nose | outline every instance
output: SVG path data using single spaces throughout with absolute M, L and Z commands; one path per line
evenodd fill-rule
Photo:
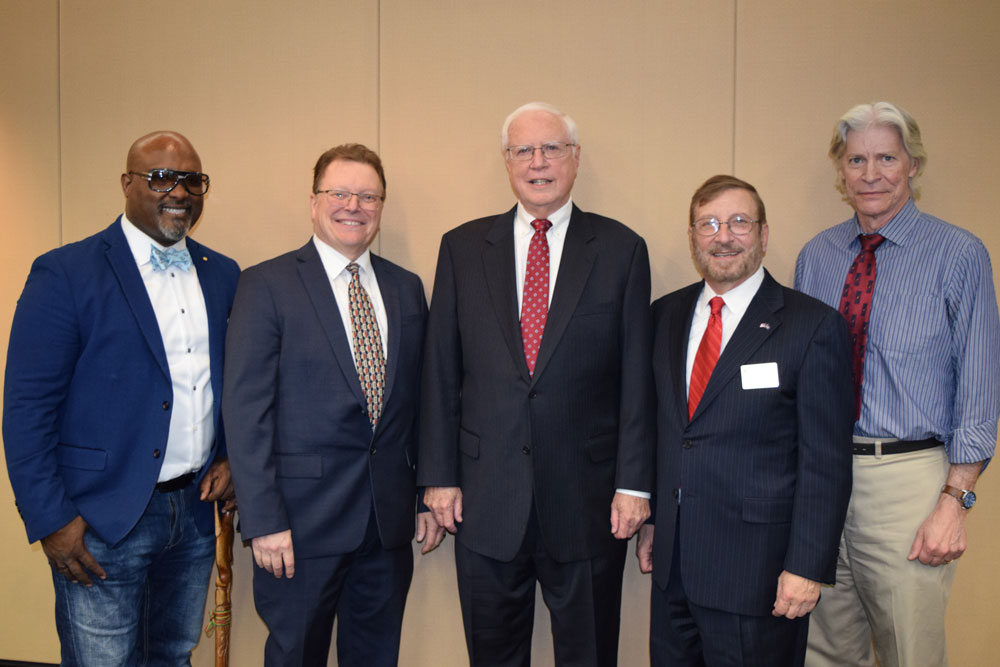
M 874 160 L 867 160 L 862 172 L 862 178 L 867 182 L 872 182 L 878 179 L 879 175 L 877 166 Z
M 348 199 L 343 204 L 343 208 L 352 211 L 357 210 L 360 206 L 360 198 L 358 194 L 354 193 L 350 193 Z
M 532 158 L 529 165 L 533 168 L 539 168 L 543 167 L 548 163 L 544 156 L 540 147 L 535 147 L 533 151 Z
M 719 227 L 719 231 L 714 235 L 714 240 L 724 243 L 731 241 L 734 237 L 730 229 L 728 222 L 722 222 Z

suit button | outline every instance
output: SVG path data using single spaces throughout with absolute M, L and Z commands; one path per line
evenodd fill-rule
M 161 452 L 159 449 L 155 449 L 153 452 L 153 457 L 154 459 L 158 459 L 160 456 Z
M 373 444 L 370 448 L 370 452 L 371 454 L 375 454 L 376 452 L 376 446 L 374 445 Z
M 684 440 L 682 446 L 685 449 L 690 449 L 694 447 L 694 444 L 689 440 Z
M 164 401 L 162 404 L 162 409 L 165 410 L 169 410 L 170 408 L 170 402 L 168 401 Z
M 528 396 L 530 400 L 536 398 L 537 394 L 537 392 L 533 390 L 531 390 Z
M 678 498 L 679 493 L 678 492 L 678 488 L 677 490 L 676 488 L 672 490 L 672 495 L 675 499 Z
M 522 449 L 522 453 L 526 455 L 529 455 L 531 450 L 530 451 L 530 447 L 526 446 L 523 446 Z

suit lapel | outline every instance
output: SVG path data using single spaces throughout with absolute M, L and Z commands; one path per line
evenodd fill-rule
M 566 233 L 556 284 L 546 321 L 534 374 L 535 381 L 540 377 L 566 329 L 579 301 L 585 287 L 598 251 L 590 243 L 595 235 L 589 217 L 574 205 Z
M 297 268 L 304 287 L 346 381 L 362 408 L 367 406 L 363 393 L 342 318 L 326 272 L 312 239 L 296 252 Z
M 103 234 L 104 240 L 107 244 L 106 255 L 109 265 L 119 284 L 127 303 L 152 354 L 164 375 L 169 381 L 170 375 L 165 350 L 156 317 L 149 296 L 135 260 L 121 227 L 121 216 Z
M 765 340 L 775 333 L 782 323 L 777 312 L 783 307 L 782 287 L 765 271 L 763 283 L 749 305 L 714 369 L 692 420 L 696 419 L 730 381 L 740 368 Z
M 511 354 L 525 381 L 529 381 L 529 376 L 523 350 L 517 307 L 514 243 L 513 228 L 515 208 L 497 217 L 485 238 L 486 243 L 483 252 L 483 259 L 486 281 L 493 307 L 501 332 Z
M 388 274 L 387 264 L 379 257 L 373 254 L 371 256 L 372 267 L 386 312 L 387 322 L 387 332 L 386 373 L 383 397 L 383 411 L 388 402 L 396 375 L 399 361 L 399 348 L 401 332 L 401 310 L 399 293 L 395 282 L 391 280 Z
M 680 327 L 674 326 L 672 322 L 666 322 L 668 333 L 668 345 L 670 364 L 671 379 L 674 388 L 675 406 L 678 412 L 679 423 L 687 423 L 688 419 L 687 398 L 687 372 L 686 368 L 690 330 L 695 308 L 703 287 L 703 283 L 697 283 L 685 289 L 674 312 L 668 314 L 668 317 L 683 318 L 684 326 Z

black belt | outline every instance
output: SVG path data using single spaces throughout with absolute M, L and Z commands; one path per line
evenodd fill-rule
M 897 440 L 899 441 L 886 442 L 881 444 L 881 454 L 886 455 L 908 453 L 943 446 L 943 443 L 936 439 L 932 438 L 922 440 L 912 441 Z M 853 443 L 851 452 L 855 455 L 876 455 L 876 447 L 875 443 Z
M 189 486 L 194 480 L 196 476 L 196 472 L 190 472 L 176 478 L 156 484 L 156 491 L 163 493 L 167 493 L 181 490 Z

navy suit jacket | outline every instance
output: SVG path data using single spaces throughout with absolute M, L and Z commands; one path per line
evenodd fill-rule
M 111 545 L 121 540 L 138 521 L 155 487 L 167 441 L 173 398 L 168 364 L 155 313 L 119 219 L 101 233 L 44 254 L 34 262 L 15 311 L 6 366 L 3 429 L 7 465 L 18 508 L 25 523 L 29 541 L 47 537 L 80 514 L 100 538 Z M 223 350 L 227 320 L 240 270 L 235 262 L 188 238 L 187 243 L 204 297 L 208 317 L 212 388 L 215 401 L 216 443 L 209 461 L 225 455 L 220 420 Z M 213 530 L 212 503 L 202 503 L 196 520 L 205 534 Z
M 698 605 L 745 615 L 769 615 L 775 601 L 778 575 L 784 570 L 823 583 L 833 584 L 839 543 L 851 489 L 853 404 L 849 349 L 845 322 L 840 314 L 817 300 L 779 285 L 768 273 L 720 357 L 693 418 L 688 419 L 686 392 L 686 359 L 691 320 L 703 283 L 696 283 L 657 300 L 653 305 L 654 335 L 653 353 L 658 425 L 656 520 L 653 579 L 665 589 L 671 569 L 677 520 L 682 581 L 688 598 Z M 776 362 L 780 386 L 772 388 L 743 389 L 741 366 Z
M 240 511 L 240 529 L 244 540 L 291 529 L 296 559 L 348 553 L 361 546 L 373 505 L 382 543 L 387 550 L 408 544 L 414 533 L 416 497 L 415 477 L 420 368 L 427 307 L 420 278 L 375 254 L 370 257 L 388 319 L 387 363 L 382 415 L 374 434 L 340 311 L 316 247 L 311 239 L 304 247 L 245 270 L 240 279 L 227 338 L 224 405 L 230 460 Z
M 649 316 L 650 281 L 648 255 L 644 240 L 619 222 L 574 208 L 566 232 L 559 270 L 533 377 L 529 374 L 523 352 L 516 289 L 513 225 L 515 210 L 469 222 L 445 234 L 441 244 L 431 306 L 425 361 L 418 481 L 421 486 L 459 486 L 463 495 L 463 520 L 456 536 L 467 548 L 496 560 L 510 561 L 522 543 L 533 502 L 547 553 L 560 562 L 588 559 L 607 554 L 617 543 L 610 531 L 610 507 L 616 488 L 651 491 L 653 479 L 652 379 L 650 365 L 651 326 Z

